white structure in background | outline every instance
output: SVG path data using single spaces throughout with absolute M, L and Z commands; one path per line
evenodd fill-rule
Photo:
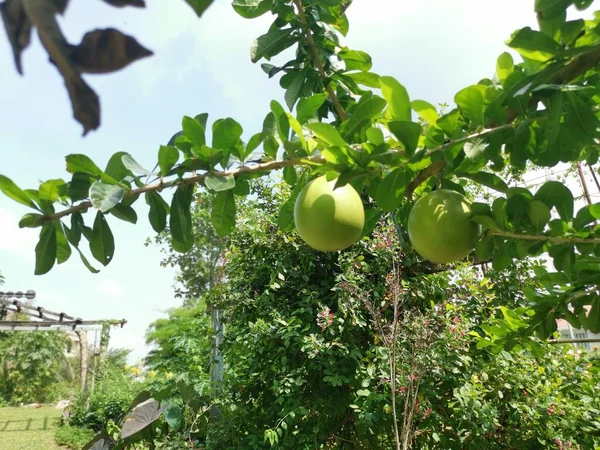
M 557 322 L 557 329 L 560 335 L 560 339 L 598 339 L 598 342 L 589 342 L 577 343 L 574 344 L 587 350 L 600 350 L 600 334 L 594 334 L 588 331 L 573 328 L 567 321 L 563 319 L 559 319 Z

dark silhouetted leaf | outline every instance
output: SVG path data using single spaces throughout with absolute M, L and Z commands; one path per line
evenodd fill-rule
M 251 61 L 255 63 L 259 61 L 263 57 L 267 59 L 278 54 L 296 42 L 296 38 L 292 34 L 293 28 L 281 29 L 276 28 L 261 36 L 252 43 L 251 50 Z
M 90 244 L 90 250 L 95 259 L 105 266 L 109 264 L 113 257 L 115 248 L 113 235 L 103 213 L 98 211 L 94 222 Z
M 177 250 L 183 252 L 189 250 L 193 244 L 193 229 L 190 209 L 193 197 L 194 185 L 190 185 L 178 187 L 172 199 L 169 224 L 172 237 L 181 245 Z
M 57 245 L 56 232 L 54 223 L 44 224 L 40 232 L 39 241 L 35 248 L 36 259 L 34 275 L 42 275 L 49 272 L 52 268 L 54 266 L 57 255 Z
M 10 44 L 12 49 L 15 66 L 19 74 L 23 74 L 21 58 L 22 51 L 29 46 L 31 39 L 31 34 L 32 26 L 24 10 L 22 0 L 7 0 L 0 4 L 0 12 Z

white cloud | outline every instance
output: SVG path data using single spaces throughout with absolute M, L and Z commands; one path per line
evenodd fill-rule
M 122 296 L 123 292 L 122 285 L 113 279 L 109 278 L 105 278 L 97 283 L 96 288 L 96 292 L 107 297 L 112 298 L 118 298 Z
M 18 225 L 19 217 L 13 213 L 5 209 L 0 208 L 0 255 L 2 255 L 2 264 L 9 264 L 9 257 L 16 256 L 30 262 L 35 260 L 35 256 L 34 250 L 38 239 L 36 231 L 32 229 L 19 229 Z

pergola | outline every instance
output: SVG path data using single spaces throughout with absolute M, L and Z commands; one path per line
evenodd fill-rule
M 86 320 L 61 312 L 55 312 L 39 306 L 35 306 L 25 303 L 20 299 L 32 300 L 37 296 L 34 290 L 28 290 L 24 292 L 0 291 L 0 331 L 56 331 L 75 332 L 79 341 L 81 389 L 85 390 L 87 386 L 87 376 L 89 365 L 89 354 L 87 332 L 101 330 L 99 349 L 94 355 L 97 359 L 92 380 L 92 389 L 95 380 L 101 372 L 102 363 L 108 349 L 110 328 L 114 326 L 122 327 L 128 322 L 124 319 L 118 320 Z M 24 315 L 30 320 L 11 320 L 11 316 Z

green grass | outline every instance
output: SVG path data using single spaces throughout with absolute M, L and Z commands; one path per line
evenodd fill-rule
M 57 450 L 61 448 L 55 444 L 54 437 L 55 430 L 60 421 L 61 411 L 51 407 L 34 408 L 28 407 L 21 408 L 11 407 L 0 408 L 0 450 Z

